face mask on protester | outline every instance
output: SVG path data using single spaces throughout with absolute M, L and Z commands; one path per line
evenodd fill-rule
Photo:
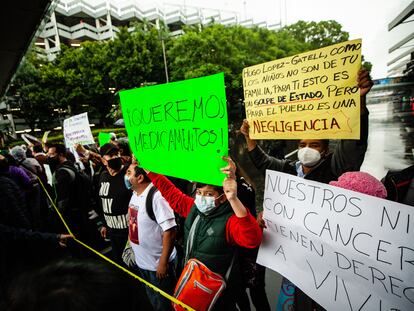
M 307 147 L 305 147 L 298 150 L 298 158 L 302 165 L 309 167 L 311 167 L 315 165 L 319 162 L 321 158 L 321 154 L 315 149 Z
M 53 156 L 55 157 L 48 157 L 46 162 L 49 166 L 52 172 L 56 170 L 56 169 L 59 164 L 59 160 L 58 156 Z
M 221 197 L 223 194 L 219 196 L 216 198 L 209 196 L 205 196 L 199 195 L 197 194 L 196 196 L 195 203 L 198 210 L 202 213 L 206 215 L 207 215 L 216 208 L 215 204 L 215 200 Z
M 128 176 L 126 175 L 124 175 L 124 182 L 127 189 L 130 190 L 132 187 L 132 185 Z
M 118 158 L 114 158 L 107 161 L 108 165 L 108 167 L 115 171 L 119 171 L 121 169 L 122 165 L 122 161 L 121 157 L 116 157 Z

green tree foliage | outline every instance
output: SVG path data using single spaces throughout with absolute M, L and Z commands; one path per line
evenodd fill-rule
M 108 59 L 111 64 L 109 72 L 109 78 L 113 81 L 113 85 L 117 90 L 128 89 L 140 86 L 149 82 L 165 82 L 164 67 L 162 50 L 160 36 L 164 31 L 159 32 L 154 25 L 147 23 L 135 24 L 135 31 L 131 33 L 124 28 L 119 32 L 116 39 L 107 43 L 108 47 Z
M 297 40 L 303 44 L 303 48 L 305 51 L 310 50 L 321 48 L 327 46 L 337 43 L 349 40 L 349 33 L 342 30 L 342 26 L 337 22 L 332 20 L 316 22 L 307 22 L 302 20 L 290 25 L 284 27 L 280 32 L 286 32 L 289 36 L 293 36 Z
M 292 36 L 298 40 L 302 45 L 303 51 L 313 50 L 349 40 L 349 33 L 343 30 L 342 29 L 342 25 L 332 19 L 327 21 L 313 22 L 299 21 L 296 23 L 285 27 L 280 31 L 285 32 L 287 36 Z M 372 68 L 372 64 L 370 62 L 364 61 L 364 56 L 362 56 L 362 66 L 370 72 Z
M 362 67 L 366 69 L 367 71 L 371 72 L 372 69 L 372 65 L 373 66 L 371 62 L 367 61 L 365 61 L 365 59 L 363 55 L 362 56 Z
M 185 28 L 185 34 L 172 41 L 168 51 L 168 58 L 170 62 L 171 77 L 174 81 L 202 76 L 219 72 L 225 72 L 227 97 L 230 102 L 239 101 L 242 97 L 242 80 L 241 76 L 243 68 L 249 66 L 279 58 L 282 58 L 302 51 L 302 47 L 300 43 L 285 33 L 280 34 L 263 28 L 254 28 L 250 29 L 239 26 L 226 27 L 222 25 L 215 24 L 204 28 Z
M 263 28 L 246 28 L 239 26 L 226 26 L 215 24 L 204 26 L 185 27 L 183 36 L 170 38 L 164 24 L 159 31 L 153 24 L 146 22 L 134 25 L 135 30 L 130 32 L 125 28 L 121 28 L 115 39 L 104 42 L 83 42 L 80 48 L 63 47 L 53 62 L 45 62 L 30 54 L 20 68 L 15 80 L 14 97 L 20 108 L 23 116 L 31 127 L 50 125 L 51 115 L 54 121 L 60 115 L 61 122 L 64 117 L 86 111 L 93 117 L 97 117 L 103 121 L 110 115 L 119 116 L 117 91 L 137 87 L 165 82 L 165 77 L 161 37 L 166 45 L 169 74 L 172 82 L 221 72 L 225 72 L 225 78 L 227 97 L 231 104 L 239 102 L 243 99 L 242 71 L 245 67 L 277 59 L 340 42 L 349 39 L 349 34 L 343 30 L 340 24 L 334 21 L 310 22 L 300 21 L 274 32 Z M 57 111 L 64 112 L 58 116 Z
M 9 104 L 21 110 L 17 112 L 17 116 L 24 119 L 30 128 L 33 130 L 37 127 L 41 127 L 48 123 L 51 116 L 51 112 L 48 105 L 49 97 L 48 90 L 45 88 L 41 78 L 41 70 L 46 64 L 33 53 L 28 53 L 20 65 L 18 70 L 14 78 L 12 86 L 9 90 L 6 98 Z
M 148 84 L 147 82 L 164 83 L 165 79 L 163 58 L 160 35 L 165 36 L 165 27 L 160 32 L 151 23 L 135 24 L 135 31 L 129 33 L 126 28 L 122 28 L 115 39 L 105 42 L 83 42 L 80 48 L 74 48 L 63 45 L 60 52 L 52 62 L 42 62 L 42 67 L 38 66 L 41 61 L 32 54 L 22 65 L 15 79 L 15 87 L 10 93 L 19 94 L 20 98 L 14 96 L 14 101 L 18 103 L 26 122 L 32 127 L 35 123 L 51 127 L 50 115 L 53 110 L 65 111 L 60 121 L 66 116 L 88 111 L 89 115 L 104 121 L 118 99 L 114 94 L 119 90 L 137 87 Z M 48 112 L 49 123 L 39 119 L 43 110 Z M 40 109 L 35 109 L 37 113 L 29 113 L 36 107 Z
M 78 65 L 79 61 L 79 51 L 62 45 L 62 51 L 55 60 L 42 67 L 41 74 L 43 85 L 48 89 L 49 99 L 49 103 L 54 109 L 67 110 L 75 113 L 79 111 L 85 100 L 84 88 L 82 86 L 83 79 Z
M 226 91 L 228 100 L 232 103 L 237 102 L 243 98 L 242 89 L 242 71 L 245 67 L 293 55 L 299 53 L 320 48 L 348 40 L 350 33 L 343 31 L 340 23 L 332 21 L 310 22 L 301 21 L 285 27 L 278 31 L 273 31 L 262 28 L 246 28 L 239 26 L 226 27 L 222 25 L 215 24 L 205 27 L 189 27 L 185 29 L 185 34 L 171 41 L 168 53 L 170 64 L 171 76 L 174 81 L 198 77 L 219 72 L 225 72 Z

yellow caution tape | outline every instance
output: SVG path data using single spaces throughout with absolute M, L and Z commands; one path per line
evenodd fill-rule
M 39 177 L 36 174 L 36 176 L 42 187 L 44 191 L 51 203 L 61 220 L 69 234 L 73 236 L 75 235 L 71 232 L 71 231 L 68 225 L 59 211 L 50 195 Z
M 59 211 L 44 185 L 38 176 L 37 177 L 43 189 L 51 203 L 53 207 L 59 216 L 69 234 L 73 236 L 75 241 L 90 251 L 94 253 L 109 263 L 115 266 L 144 284 L 153 290 L 174 303 L 179 305 L 183 308 L 189 311 L 196 311 L 179 300 L 158 288 L 149 282 L 143 279 L 135 274 L 107 257 L 94 249 L 88 245 L 77 239 L 71 231 L 68 225 Z

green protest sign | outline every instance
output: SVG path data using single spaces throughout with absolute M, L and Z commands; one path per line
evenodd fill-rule
M 100 132 L 98 136 L 99 146 L 102 146 L 110 141 L 111 137 L 112 136 L 108 133 Z
M 141 166 L 151 171 L 175 177 L 216 185 L 221 185 L 225 175 L 218 170 L 227 164 L 221 157 L 228 155 L 228 125 L 226 101 L 224 83 L 224 73 L 205 77 L 159 85 L 139 88 L 120 92 L 121 106 L 130 145 Z

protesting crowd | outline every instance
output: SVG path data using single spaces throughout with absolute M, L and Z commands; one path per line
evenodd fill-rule
M 133 154 L 127 138 L 118 138 L 113 133 L 109 142 L 102 145 L 77 145 L 69 149 L 62 143 L 37 143 L 14 147 L 0 157 L 0 238 L 2 249 L 0 256 L 0 297 L 4 306 L 11 310 L 116 310 L 125 306 L 139 310 L 185 310 L 177 302 L 129 277 L 103 261 L 75 240 L 81 241 L 96 250 L 104 251 L 113 262 L 127 269 L 164 292 L 196 310 L 251 310 L 251 305 L 258 311 L 272 310 L 265 291 L 265 285 L 273 291 L 279 291 L 274 284 L 265 284 L 265 268 L 256 261 L 267 223 L 263 215 L 263 205 L 256 206 L 256 192 L 233 159 L 224 156 L 227 165 L 222 168 L 223 181 L 221 186 L 185 180 L 152 172 L 140 164 L 139 154 Z M 414 205 L 411 170 L 398 174 L 388 174 L 383 183 L 367 173 L 359 172 L 367 149 L 368 139 L 368 110 L 366 106 L 366 95 L 373 85 L 367 71 L 361 69 L 357 78 L 360 95 L 360 139 L 341 139 L 334 145 L 325 139 L 298 139 L 297 160 L 278 159 L 265 152 L 258 142 L 250 137 L 250 124 L 246 119 L 238 132 L 245 137 L 245 150 L 255 168 L 264 176 L 267 169 L 282 172 L 309 180 L 407 204 Z M 283 278 L 277 304 L 277 311 L 289 310 L 308 311 L 325 309 L 287 278 Z M 404 183 L 395 183 L 393 178 L 405 178 Z

